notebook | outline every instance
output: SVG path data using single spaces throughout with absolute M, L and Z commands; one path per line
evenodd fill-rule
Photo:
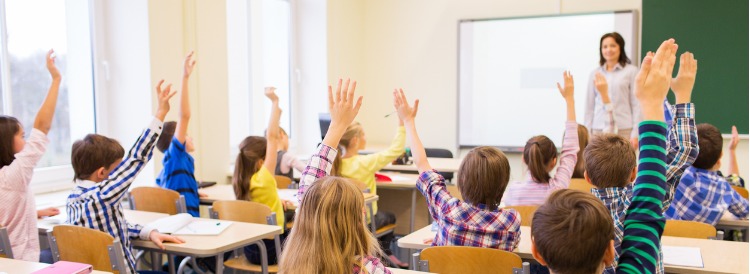
M 93 268 L 91 265 L 79 263 L 63 261 L 59 261 L 49 266 L 34 272 L 31 274 L 87 274 L 93 272 Z
M 702 268 L 704 267 L 701 254 L 700 248 L 694 247 L 686 247 L 668 246 L 664 245 L 666 246 L 662 246 L 663 258 L 663 263 L 666 265 L 684 266 L 691 267 Z
M 156 228 L 161 233 L 175 235 L 219 235 L 228 227 L 232 224 L 232 222 L 226 221 L 193 218 L 190 214 L 182 213 L 158 219 L 148 225 Z

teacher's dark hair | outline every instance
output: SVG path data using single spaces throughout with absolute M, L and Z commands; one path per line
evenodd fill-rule
M 603 40 L 609 37 L 613 38 L 618 45 L 620 49 L 620 53 L 618 63 L 622 66 L 624 66 L 631 63 L 631 60 L 627 56 L 624 49 L 625 47 L 625 42 L 623 38 L 619 33 L 615 32 L 610 32 L 612 33 L 607 33 L 602 36 L 600 40 L 600 45 L 599 49 L 600 57 L 600 66 L 605 64 L 605 60 L 601 52 Z

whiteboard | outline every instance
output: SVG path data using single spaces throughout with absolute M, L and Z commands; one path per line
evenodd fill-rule
M 625 38 L 626 54 L 635 65 L 638 61 L 637 14 L 633 11 L 599 13 L 481 20 L 463 20 L 459 22 L 458 142 L 460 147 L 495 146 L 507 151 L 521 151 L 527 140 L 536 135 L 545 135 L 561 147 L 566 117 L 565 103 L 556 87 L 557 82 L 563 83 L 562 72 L 569 69 L 574 77 L 577 122 L 583 124 L 586 95 L 590 74 L 599 64 L 599 42 L 602 35 L 615 30 Z

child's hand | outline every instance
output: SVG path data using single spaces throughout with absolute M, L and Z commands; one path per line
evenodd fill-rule
M 186 57 L 184 63 L 184 67 L 183 78 L 188 78 L 191 74 L 193 70 L 196 63 L 196 61 L 192 59 L 195 52 L 191 51 Z
M 163 90 L 161 85 L 165 82 L 162 78 L 158 83 L 156 87 L 158 104 L 158 108 L 156 114 L 156 118 L 163 121 L 166 115 L 170 109 L 169 99 L 173 97 L 176 93 L 176 91 L 171 91 L 171 84 L 168 84 Z
M 350 81 L 348 78 L 342 88 L 342 81 L 340 78 L 335 93 L 329 85 L 328 98 L 329 96 L 329 111 L 331 115 L 331 122 L 341 126 L 346 127 L 352 123 L 356 117 L 363 101 L 363 96 L 356 97 L 356 103 L 354 94 L 357 82 L 355 81 L 350 85 Z
M 285 211 L 294 209 L 295 208 L 293 203 L 291 201 L 285 200 L 281 200 L 283 208 Z
M 149 234 L 149 239 L 161 249 L 164 250 L 165 248 L 163 244 L 163 242 L 171 242 L 180 244 L 185 242 L 182 238 L 175 236 L 168 235 L 162 234 L 154 230 Z
M 413 122 L 414 119 L 418 111 L 419 101 L 418 99 L 414 101 L 413 107 L 409 105 L 406 97 L 402 89 L 394 89 L 393 96 L 393 103 L 398 115 L 400 120 L 404 121 L 406 123 Z
M 55 56 L 53 56 L 55 50 L 51 49 L 47 52 L 46 59 L 46 65 L 49 72 L 53 80 L 59 80 L 61 79 L 61 75 L 58 69 L 55 64 Z
M 739 142 L 739 135 L 736 126 L 732 126 L 732 135 L 731 140 L 729 144 L 728 148 L 730 152 L 735 152 L 738 144 Z
M 565 71 L 563 74 L 564 80 L 564 87 L 559 84 L 559 81 L 557 84 L 560 93 L 566 101 L 575 99 L 574 98 L 574 81 L 572 76 L 569 71 Z M 606 87 L 606 83 L 605 81 L 605 85 Z
M 39 219 L 45 217 L 55 216 L 59 214 L 60 212 L 58 208 L 51 207 L 45 209 L 37 210 L 37 216 Z
M 266 97 L 270 99 L 273 103 L 278 102 L 279 98 L 278 97 L 275 93 L 276 88 L 274 87 L 266 87 L 264 91 Z
M 423 244 L 427 244 L 431 245 L 433 243 L 434 239 L 435 238 L 424 238 L 423 240 Z
M 606 104 L 610 103 L 610 99 L 608 95 L 608 84 L 606 78 L 601 73 L 597 72 L 595 75 L 594 83 L 597 91 L 600 95 L 602 98 L 602 102 Z
M 205 193 L 201 191 L 198 191 L 198 194 L 199 198 L 204 198 L 208 197 L 208 194 Z
M 678 47 L 673 38 L 663 42 L 655 54 L 649 52 L 643 61 L 642 66 L 635 80 L 635 95 L 638 99 L 643 111 L 644 120 L 652 120 L 663 121 L 664 118 L 662 105 L 668 91 L 675 60 L 675 55 Z
M 677 76 L 671 80 L 671 88 L 675 95 L 676 99 L 676 103 L 680 104 L 683 103 L 689 103 L 691 99 L 691 95 L 695 82 L 697 71 L 697 61 L 692 53 L 686 52 L 680 55 L 680 64 Z

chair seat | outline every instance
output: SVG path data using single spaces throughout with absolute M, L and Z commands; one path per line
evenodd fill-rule
M 388 224 L 390 225 L 386 225 L 376 230 L 375 235 L 377 237 L 387 234 L 391 232 L 395 229 L 396 225 L 394 224 Z
M 253 264 L 248 261 L 245 256 L 240 256 L 235 258 L 232 258 L 224 262 L 224 266 L 229 268 L 252 272 L 262 272 L 262 266 Z M 269 273 L 278 273 L 278 265 L 269 265 L 268 268 Z

